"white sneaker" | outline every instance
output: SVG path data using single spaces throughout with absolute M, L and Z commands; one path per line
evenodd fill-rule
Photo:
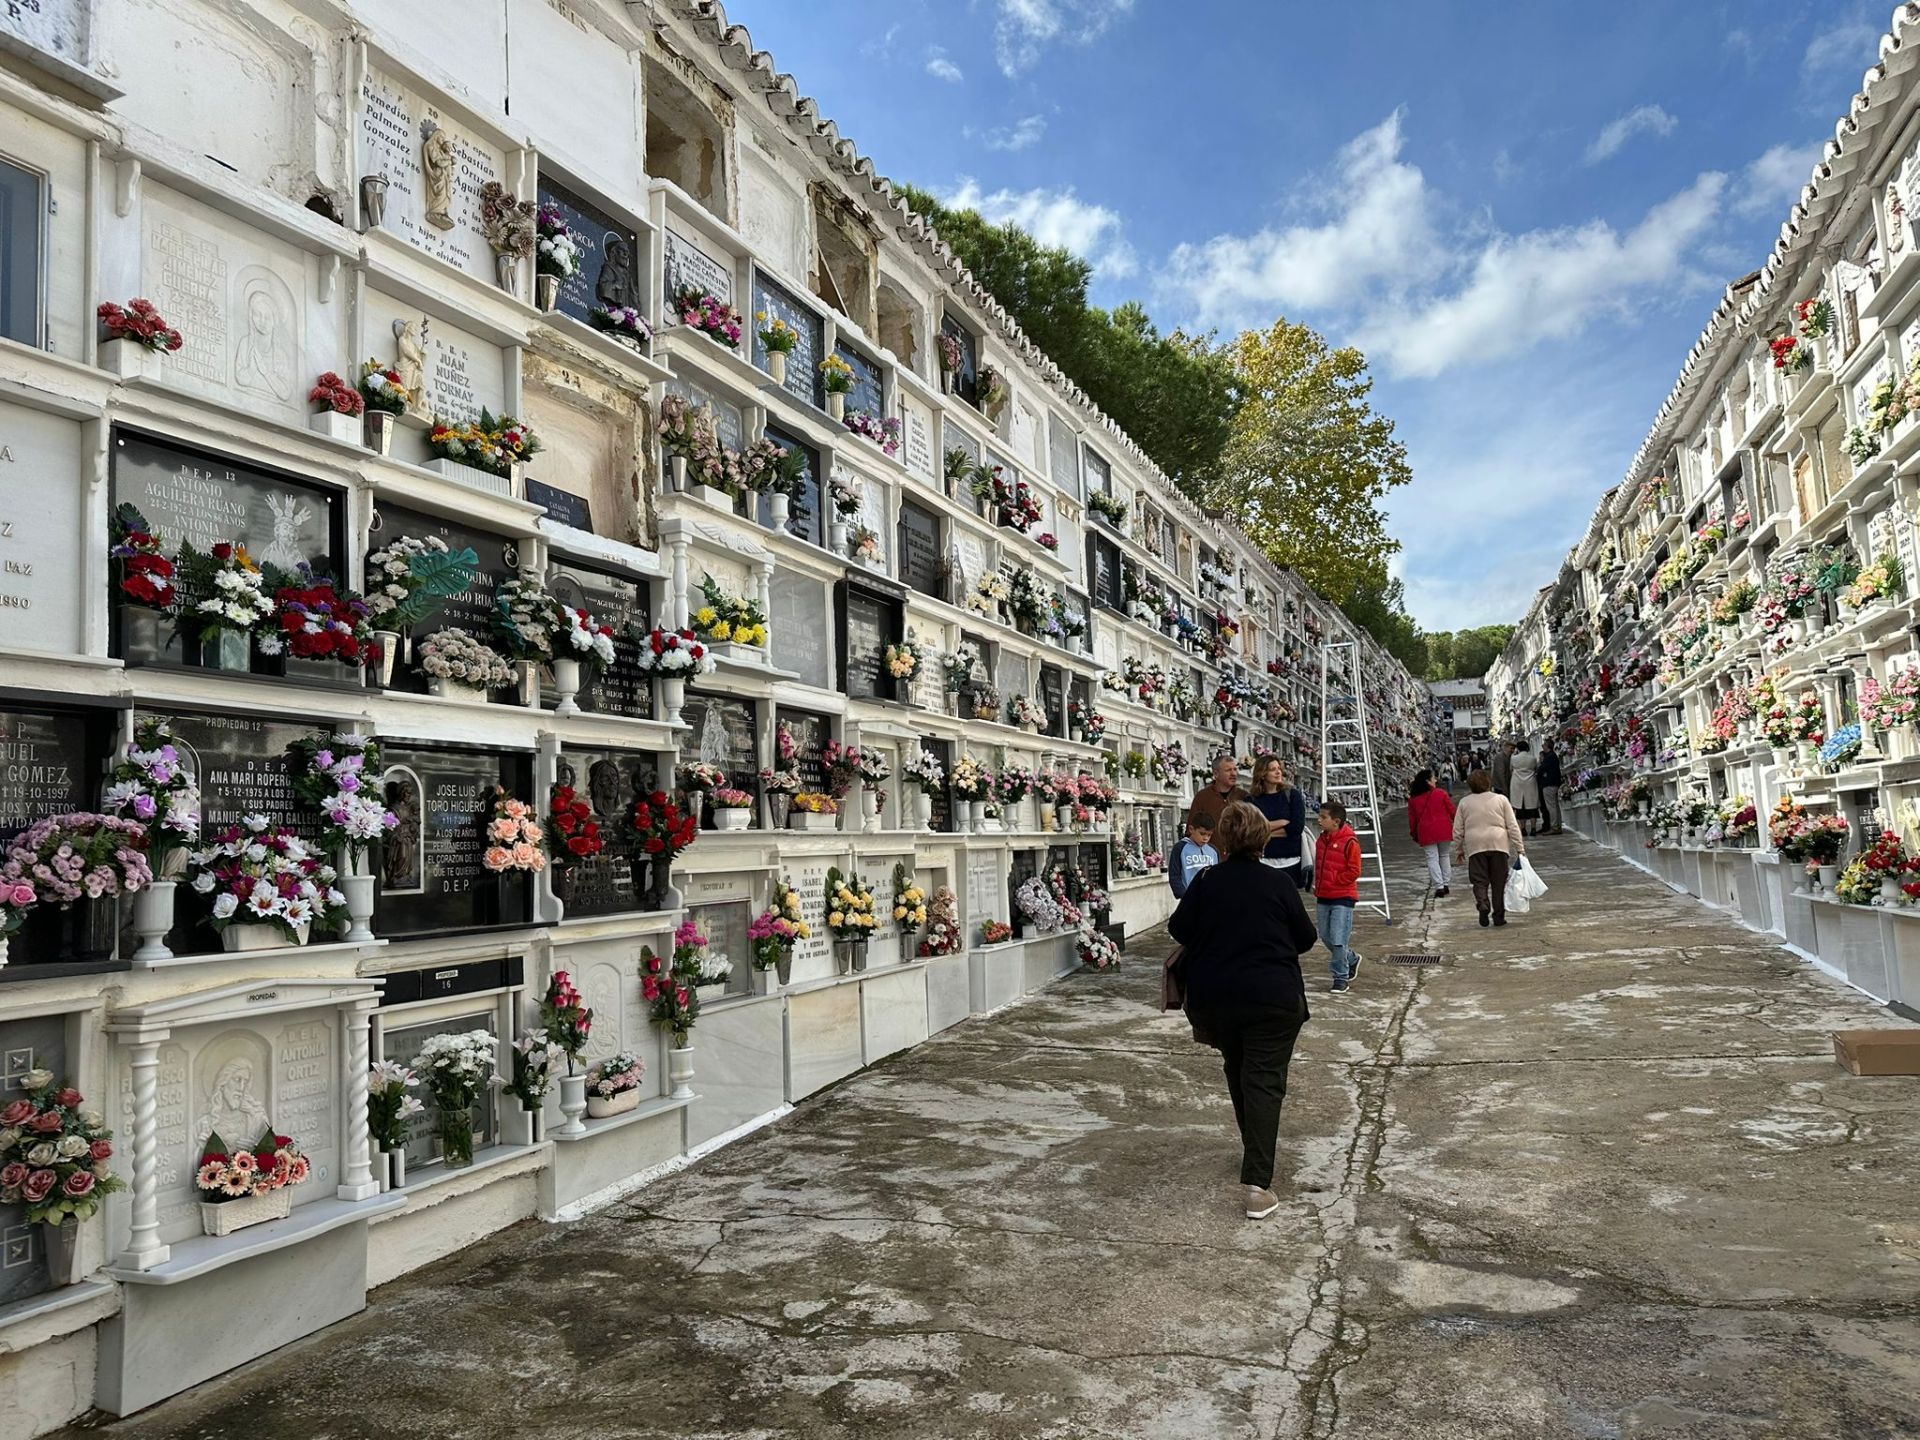
M 1280 1200 L 1271 1190 L 1255 1186 L 1247 1186 L 1245 1214 L 1250 1219 L 1263 1219 L 1271 1215 L 1279 1208 Z
M 1350 950 L 1350 969 L 1348 973 L 1349 982 L 1356 978 L 1361 966 L 1364 957 L 1356 950 Z

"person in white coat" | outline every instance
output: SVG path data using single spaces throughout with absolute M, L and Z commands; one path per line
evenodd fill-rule
M 1528 742 L 1523 739 L 1516 742 L 1511 760 L 1510 783 L 1510 800 L 1524 833 L 1530 835 L 1537 833 L 1541 810 L 1541 795 L 1537 773 L 1538 759 L 1531 751 Z

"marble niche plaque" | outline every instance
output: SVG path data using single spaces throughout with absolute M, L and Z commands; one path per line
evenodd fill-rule
M 669 227 L 665 232 L 664 271 L 664 299 L 671 302 L 680 290 L 685 289 L 711 294 L 730 304 L 733 299 L 733 273 L 731 261 L 715 257 L 697 243 Z
M 1000 918 L 1004 882 L 1003 861 L 996 852 L 973 852 L 968 855 L 966 893 L 967 912 L 964 918 L 967 938 L 977 944 L 980 925 L 989 919 Z
M 903 432 L 902 460 L 912 473 L 930 483 L 935 482 L 939 471 L 935 458 L 933 443 L 933 423 L 930 410 L 919 402 L 903 394 L 900 403 Z
M 576 918 L 628 912 L 643 908 L 640 888 L 645 878 L 634 870 L 646 862 L 628 818 L 635 800 L 657 788 L 659 773 L 655 757 L 641 752 L 568 747 L 559 757 L 555 782 L 572 788 L 591 805 L 605 845 L 601 853 L 572 866 L 571 895 L 566 901 L 566 916 Z
M 79 422 L 0 401 L 0 650 L 42 650 L 75 655 L 87 649 L 81 629 L 80 593 L 72 578 L 86 571 L 82 508 L 86 488 L 81 482 Z
M 485 825 L 490 817 L 496 785 L 523 799 L 531 793 L 530 755 L 390 743 L 383 745 L 385 803 L 401 820 L 381 845 L 377 873 L 380 891 L 373 926 L 379 934 L 414 934 L 526 923 L 531 911 L 531 883 L 525 872 L 496 875 L 482 864 Z
M 794 954 L 796 978 L 804 966 L 809 971 L 830 967 L 831 937 L 826 925 L 827 910 L 825 888 L 831 861 L 823 856 L 806 856 L 789 870 L 788 877 L 800 894 L 803 914 L 811 932 L 809 936 L 796 942 Z
M 85 65 L 88 61 L 91 7 L 87 0 L 0 0 L 0 37 L 75 65 Z
M 112 451 L 112 483 L 114 504 L 130 503 L 137 507 L 170 554 L 184 541 L 203 551 L 225 540 L 244 544 L 256 563 L 291 571 L 304 561 L 318 570 L 332 571 L 332 557 L 341 550 L 342 499 L 340 492 L 276 472 L 260 469 L 215 453 L 190 449 L 116 430 Z
M 174 1244 L 202 1232 L 193 1177 L 208 1136 L 216 1132 L 232 1146 L 253 1145 L 267 1129 L 289 1136 L 313 1164 L 312 1178 L 292 1191 L 294 1207 L 332 1197 L 339 1173 L 339 1023 L 336 1010 L 313 1009 L 260 1017 L 258 1023 L 209 1024 L 178 1032 L 160 1047 L 158 1078 L 158 1193 L 162 1241 Z M 120 1111 L 115 1128 L 124 1136 L 134 1128 L 131 1061 L 123 1061 L 119 1069 Z
M 621 575 L 591 569 L 572 562 L 559 562 L 547 581 L 549 591 L 565 605 L 586 610 L 595 621 L 613 627 L 615 660 L 577 697 L 582 710 L 631 718 L 652 718 L 654 694 L 650 673 L 640 668 L 640 656 L 651 630 L 648 590 L 644 582 Z
M 447 114 L 388 75 L 370 68 L 360 90 L 359 175 L 385 174 L 388 181 L 383 227 L 427 254 L 491 284 L 495 281 L 493 255 L 479 228 L 479 193 L 485 182 L 503 178 L 503 152 L 453 120 Z M 429 182 L 423 166 L 423 151 L 433 130 L 447 136 L 451 155 L 436 157 L 436 163 L 451 163 L 449 224 L 437 224 L 429 216 Z
M 770 582 L 770 657 L 779 668 L 796 673 L 804 684 L 823 689 L 829 686 L 832 666 L 831 629 L 828 622 L 827 589 L 818 578 L 799 572 L 777 567 Z

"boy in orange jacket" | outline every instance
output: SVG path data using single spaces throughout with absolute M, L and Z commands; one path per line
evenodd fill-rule
M 1328 799 L 1319 807 L 1314 883 L 1317 906 L 1317 929 L 1331 952 L 1332 994 L 1344 994 L 1361 966 L 1362 956 L 1350 948 L 1362 861 L 1361 847 L 1353 830 L 1347 823 L 1344 804 Z

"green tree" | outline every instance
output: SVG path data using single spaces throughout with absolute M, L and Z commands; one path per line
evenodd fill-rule
M 1229 347 L 1240 385 L 1241 401 L 1219 471 L 1208 489 L 1208 501 L 1228 513 L 1275 560 L 1294 569 L 1320 593 L 1343 607 L 1365 586 L 1386 587 L 1386 561 L 1401 547 L 1387 533 L 1381 502 L 1390 491 L 1412 479 L 1404 445 L 1393 438 L 1393 423 L 1373 411 L 1367 399 L 1372 387 L 1364 356 L 1353 347 L 1332 348 L 1310 327 L 1279 320 L 1269 330 L 1244 332 Z
M 1422 678 L 1434 681 L 1452 679 L 1477 679 L 1483 676 L 1507 644 L 1515 629 L 1513 625 L 1499 624 L 1479 627 L 1452 632 L 1436 632 L 1425 636 L 1429 653 Z
M 1390 578 L 1383 566 L 1365 576 L 1340 606 L 1348 618 L 1365 630 L 1415 676 L 1425 677 L 1430 664 L 1430 641 L 1405 609 L 1403 583 L 1397 578 Z
M 1062 248 L 1046 246 L 1014 224 L 993 225 L 973 210 L 950 210 L 925 191 L 907 185 L 898 188 L 910 205 L 927 219 L 978 280 L 1011 313 L 1024 332 L 1182 488 L 1198 499 L 1228 440 L 1237 403 L 1236 375 L 1229 353 L 1209 336 L 1194 337 L 1178 330 L 1163 336 L 1140 304 L 1128 302 L 1110 312 L 1088 304 L 1091 265 Z

